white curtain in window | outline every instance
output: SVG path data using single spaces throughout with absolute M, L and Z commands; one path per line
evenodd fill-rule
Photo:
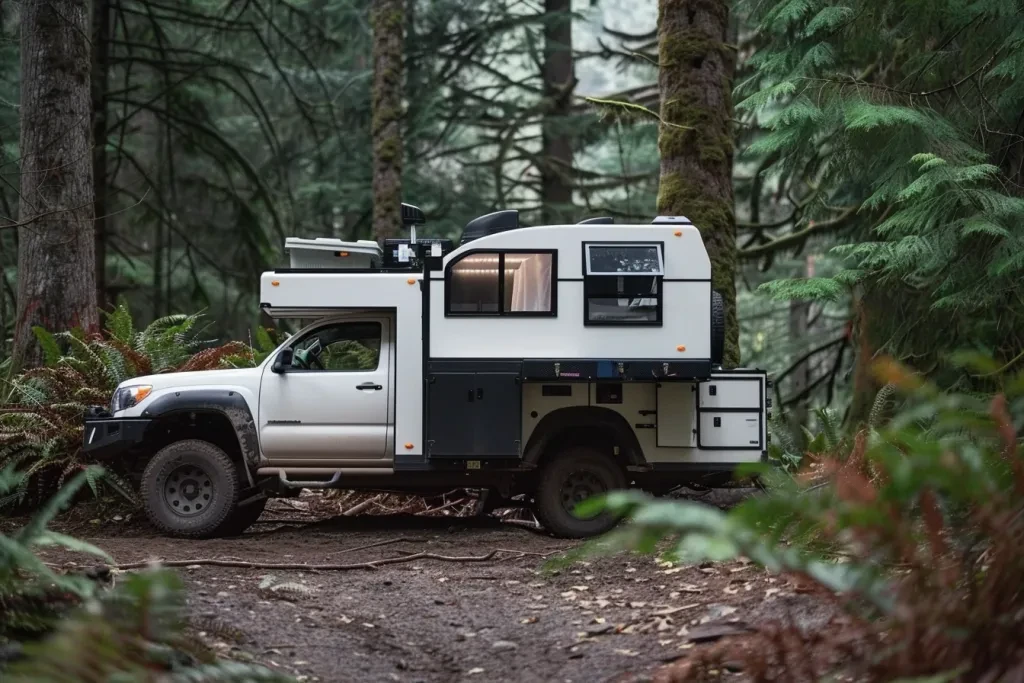
M 551 312 L 551 274 L 552 260 L 550 254 L 535 254 L 523 261 L 513 275 L 512 312 Z

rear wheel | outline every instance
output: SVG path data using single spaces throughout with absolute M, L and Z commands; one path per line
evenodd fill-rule
M 607 511 L 585 519 L 576 515 L 574 509 L 581 502 L 596 495 L 627 487 L 626 477 L 622 467 L 611 457 L 595 449 L 587 447 L 573 447 L 559 455 L 541 469 L 540 482 L 536 492 L 536 513 L 542 525 L 555 535 L 567 538 L 582 538 L 601 534 L 612 528 L 618 520 Z
M 141 497 L 148 516 L 152 523 L 164 533 L 176 536 L 195 538 L 207 538 L 225 534 L 235 511 L 240 489 L 237 468 L 224 451 L 209 442 L 198 440 L 184 440 L 172 444 L 159 451 L 147 465 L 143 474 L 140 489 Z

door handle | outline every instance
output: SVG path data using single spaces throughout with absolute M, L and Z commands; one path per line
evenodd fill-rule
M 476 393 L 477 400 L 483 400 L 483 389 L 481 388 L 477 388 Z
M 377 391 L 382 390 L 382 386 L 371 382 L 358 385 L 355 389 L 365 391 Z

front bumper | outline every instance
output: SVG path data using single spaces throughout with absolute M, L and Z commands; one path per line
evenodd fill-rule
M 146 430 L 153 420 L 141 418 L 114 418 L 106 410 L 94 408 L 86 412 L 84 419 L 84 431 L 82 452 L 98 459 L 113 459 L 133 451 L 143 443 Z

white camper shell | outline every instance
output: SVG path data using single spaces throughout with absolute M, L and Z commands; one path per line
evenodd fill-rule
M 327 267 L 303 254 L 301 241 L 289 244 L 293 266 L 262 274 L 260 306 L 269 317 L 315 321 L 287 340 L 255 371 L 259 380 L 218 401 L 249 410 L 249 426 L 234 426 L 251 490 L 275 496 L 311 486 L 426 491 L 462 486 L 486 488 L 494 501 L 524 495 L 548 529 L 565 536 L 585 536 L 607 530 L 613 519 L 575 517 L 574 503 L 601 491 L 633 485 L 660 493 L 682 486 L 716 485 L 727 481 L 738 465 L 764 460 L 768 448 L 769 382 L 763 370 L 721 367 L 724 326 L 721 299 L 712 289 L 710 262 L 698 229 L 684 218 L 659 218 L 651 224 L 615 225 L 608 218 L 571 225 L 520 227 L 514 210 L 477 218 L 467 226 L 459 247 L 443 241 L 388 240 L 383 266 L 336 257 L 337 267 Z M 133 408 L 111 416 L 158 420 L 171 410 L 158 401 L 148 410 Z M 367 253 L 366 244 L 331 242 L 330 253 Z M 206 404 L 214 403 L 214 372 L 188 385 L 208 391 Z M 187 406 L 180 384 L 166 406 Z M 93 416 L 97 429 L 109 415 Z M 419 211 L 403 204 L 403 217 Z

